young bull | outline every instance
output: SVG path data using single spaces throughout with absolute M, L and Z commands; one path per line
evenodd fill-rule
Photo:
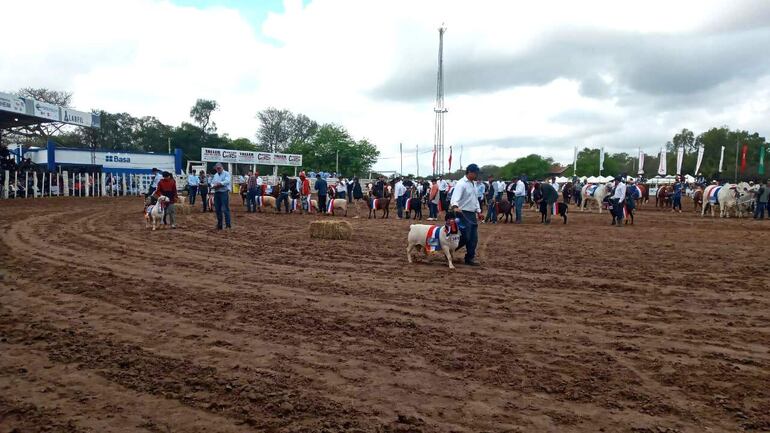
M 458 227 L 459 221 L 451 211 L 447 213 L 446 222 L 444 226 L 439 226 L 419 224 L 411 224 L 408 235 L 406 252 L 409 263 L 413 263 L 412 258 L 412 250 L 423 250 L 426 255 L 442 251 L 446 257 L 450 269 L 455 269 L 452 260 L 452 254 L 458 247 L 460 240 L 460 235 Z
M 568 205 L 561 202 L 557 202 L 553 204 L 554 217 L 557 214 L 563 218 L 564 224 L 567 224 L 567 217 Z M 541 219 L 541 223 L 546 221 L 547 206 L 540 206 Z

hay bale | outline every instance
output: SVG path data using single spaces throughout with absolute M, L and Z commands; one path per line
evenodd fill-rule
M 179 202 L 175 204 L 177 214 L 185 215 L 189 215 L 192 211 L 192 206 L 189 205 L 188 202 L 184 201 Z
M 351 224 L 347 221 L 339 221 L 322 220 L 311 222 L 309 227 L 310 231 L 310 237 L 320 239 L 345 240 L 349 240 L 352 238 L 353 228 Z

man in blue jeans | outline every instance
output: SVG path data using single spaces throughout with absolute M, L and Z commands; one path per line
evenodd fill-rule
M 217 220 L 217 229 L 220 230 L 223 228 L 223 216 L 224 218 L 227 230 L 231 228 L 231 220 L 229 204 L 229 196 L 232 186 L 232 178 L 229 172 L 225 171 L 221 163 L 217 163 L 215 167 L 216 172 L 211 181 L 211 187 L 214 191 L 214 204 Z
M 522 210 L 526 197 L 526 187 L 524 182 L 520 176 L 514 180 L 515 184 L 514 194 L 515 200 L 515 224 L 522 224 Z
M 765 214 L 765 210 L 768 210 L 768 216 L 770 216 L 770 207 L 767 206 L 770 201 L 770 179 L 768 179 L 765 186 L 760 187 L 757 193 L 756 198 L 755 210 L 754 215 L 754 219 L 758 219 L 760 220 L 764 219 Z
M 195 206 L 196 197 L 198 193 L 198 189 L 200 182 L 199 177 L 195 174 L 194 170 L 191 170 L 187 177 L 188 187 L 188 198 L 190 205 Z
M 466 169 L 466 175 L 458 181 L 454 188 L 450 203 L 450 209 L 458 213 L 462 212 L 463 239 L 460 244 L 466 246 L 465 264 L 471 266 L 479 266 L 479 264 L 475 259 L 476 249 L 478 241 L 478 216 L 482 212 L 477 198 L 477 192 L 474 182 L 478 178 L 479 168 L 476 164 L 469 164 Z

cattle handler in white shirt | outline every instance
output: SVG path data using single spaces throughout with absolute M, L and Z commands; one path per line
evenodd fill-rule
M 476 164 L 469 164 L 466 169 L 466 175 L 455 184 L 453 192 L 451 196 L 450 209 L 462 215 L 460 225 L 463 233 L 463 237 L 458 248 L 463 245 L 466 247 L 465 264 L 471 266 L 479 266 L 479 264 L 475 259 L 476 249 L 478 242 L 478 223 L 479 215 L 481 211 L 474 183 L 478 176 L 479 168 Z
M 614 218 L 613 219 L 612 225 L 616 225 L 618 227 L 623 227 L 623 212 L 622 207 L 624 206 L 626 197 L 626 184 L 622 181 L 620 176 L 617 176 L 614 181 L 615 182 L 614 193 L 611 198 Z

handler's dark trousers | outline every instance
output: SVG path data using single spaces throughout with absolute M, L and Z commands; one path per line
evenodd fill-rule
M 618 199 L 611 199 L 613 216 L 616 223 L 622 225 L 623 219 L 623 211 Z
M 217 229 L 222 229 L 223 216 L 224 216 L 226 227 L 229 228 L 231 227 L 231 223 L 229 203 L 229 191 L 223 191 L 221 192 L 215 192 L 214 197 L 214 205 L 216 214 L 217 222 Z
M 193 186 L 189 186 L 189 192 L 188 196 L 190 205 L 195 205 L 196 198 L 198 191 L 198 187 L 199 186 L 195 185 Z
M 200 188 L 199 186 L 199 191 L 201 198 L 203 210 L 204 212 L 208 210 L 208 186 L 201 186 Z
M 473 262 L 475 257 L 478 240 L 478 220 L 475 212 L 467 211 L 462 211 L 464 222 L 465 230 L 463 234 L 463 237 L 465 241 L 466 252 L 465 259 L 465 263 Z
M 250 213 L 256 212 L 256 197 L 258 193 L 259 189 L 258 188 L 254 188 L 247 191 L 247 212 L 252 212 Z
M 285 212 L 288 213 L 289 211 L 289 197 L 288 192 L 281 192 L 279 195 L 278 200 L 276 206 L 276 211 L 280 211 L 282 203 L 283 203 L 285 208 Z
M 327 195 L 318 195 L 318 212 L 326 213 L 326 205 Z
M 754 218 L 757 219 L 764 219 L 765 213 L 766 208 L 767 208 L 769 216 L 770 216 L 770 208 L 768 208 L 768 203 L 758 202 L 755 205 Z

